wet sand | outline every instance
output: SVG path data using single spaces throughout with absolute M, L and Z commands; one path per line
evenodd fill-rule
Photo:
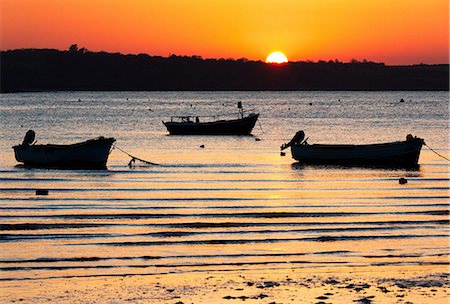
M 271 304 L 280 303 L 360 303 L 364 304 L 373 303 L 447 303 L 450 295 L 450 280 L 447 266 L 430 268 L 409 266 L 401 268 L 397 266 L 394 270 L 388 267 L 374 271 L 360 270 L 356 268 L 330 272 L 325 269 L 312 273 L 305 273 L 301 269 L 283 270 L 263 270 L 195 273 L 195 272 L 159 275 L 130 275 L 110 277 L 68 278 L 2 282 L 3 290 L 1 297 L 3 303 L 169 303 L 173 304 L 190 303 L 266 303 Z

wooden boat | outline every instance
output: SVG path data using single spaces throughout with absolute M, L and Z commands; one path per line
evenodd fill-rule
M 302 163 L 307 164 L 318 164 L 333 165 L 356 166 L 398 167 L 413 167 L 417 166 L 420 153 L 424 140 L 410 135 L 407 136 L 405 141 L 401 141 L 385 143 L 356 145 L 308 144 L 304 137 L 303 131 L 299 131 L 289 143 L 285 144 L 280 148 L 283 150 L 291 146 L 292 157 Z
M 220 116 L 214 116 L 210 117 L 204 116 L 172 116 L 170 121 L 164 122 L 163 123 L 171 135 L 249 135 L 254 127 L 259 116 L 259 114 L 251 113 L 247 115 L 244 115 L 241 102 L 238 102 L 239 113 L 237 119 L 219 119 Z M 212 120 L 202 121 L 206 118 L 212 118 Z
M 23 143 L 19 145 L 13 146 L 16 160 L 22 163 L 26 166 L 50 168 L 68 168 L 91 169 L 102 169 L 106 168 L 107 159 L 111 151 L 111 147 L 115 140 L 114 138 L 108 138 L 100 137 L 82 142 L 73 144 L 63 145 L 57 145 L 53 144 L 41 145 L 31 144 L 34 140 L 34 131 L 28 131 Z

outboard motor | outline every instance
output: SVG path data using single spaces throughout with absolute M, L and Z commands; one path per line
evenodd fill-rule
M 23 141 L 22 144 L 24 146 L 29 146 L 34 142 L 35 138 L 35 132 L 32 130 L 28 130 L 30 131 L 27 131 Z
M 303 130 L 301 130 L 297 132 L 291 141 L 291 145 L 292 144 L 298 145 L 302 143 L 305 138 L 305 134 Z
M 304 131 L 300 130 L 294 136 L 289 143 L 285 144 L 284 144 L 280 147 L 282 151 L 283 150 L 289 147 L 294 144 L 295 145 L 299 145 L 303 142 L 305 138 L 305 134 Z

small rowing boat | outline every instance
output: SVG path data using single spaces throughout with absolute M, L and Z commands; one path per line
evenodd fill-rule
M 83 142 L 65 145 L 50 144 L 42 145 L 33 144 L 35 136 L 34 131 L 30 130 L 27 133 L 22 144 L 13 146 L 16 160 L 22 163 L 26 166 L 34 167 L 53 168 L 67 168 L 90 169 L 105 169 L 108 157 L 111 151 L 112 144 L 115 142 L 115 138 L 110 138 L 100 137 L 88 140 Z
M 384 143 L 356 145 L 320 144 L 308 144 L 303 131 L 298 131 L 290 142 L 281 146 L 282 150 L 291 147 L 292 157 L 301 163 L 308 164 L 338 165 L 351 166 L 403 167 L 412 167 L 417 166 L 421 149 L 424 143 L 423 139 L 409 135 L 408 134 L 405 141 L 400 141 Z

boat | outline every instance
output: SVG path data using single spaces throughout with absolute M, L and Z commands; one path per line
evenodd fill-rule
M 90 169 L 105 169 L 108 157 L 115 139 L 111 138 L 100 137 L 82 142 L 78 143 L 64 145 L 60 144 L 54 144 L 38 145 L 33 143 L 35 136 L 34 131 L 30 130 L 26 134 L 22 144 L 13 146 L 16 160 L 24 165 L 28 167 L 55 168 L 67 168 Z
M 357 145 L 343 144 L 308 144 L 303 131 L 298 131 L 290 142 L 281 146 L 282 151 L 290 146 L 293 158 L 303 164 L 359 166 L 394 167 L 417 167 L 420 153 L 424 140 L 420 138 L 407 135 L 406 140 L 393 142 Z
M 233 119 L 220 119 L 220 116 L 172 116 L 170 121 L 164 122 L 163 123 L 166 127 L 170 135 L 250 135 L 260 114 L 250 113 L 246 116 L 242 107 L 242 103 L 238 102 L 239 113 L 237 114 L 237 118 Z

